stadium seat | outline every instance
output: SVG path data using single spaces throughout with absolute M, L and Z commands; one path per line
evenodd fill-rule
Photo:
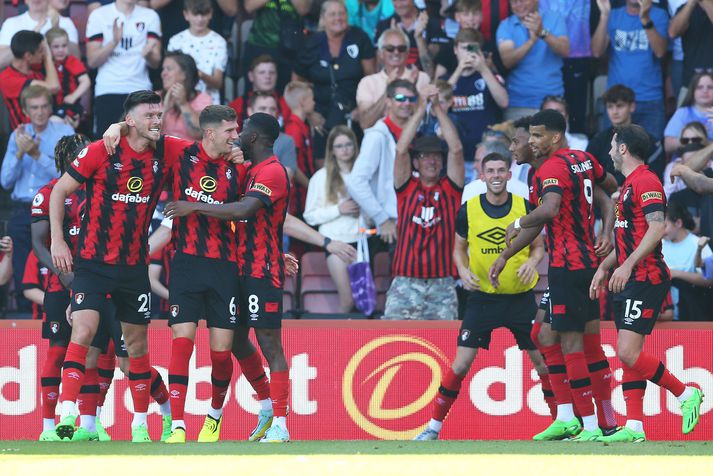
M 293 314 L 293 311 L 298 308 L 296 304 L 297 284 L 297 279 L 294 275 L 293 277 L 286 277 L 284 282 L 283 303 L 283 312 Z
M 336 286 L 332 279 L 328 269 L 324 252 L 308 252 L 303 255 L 300 263 L 301 273 L 301 282 L 300 297 L 301 307 L 305 312 L 314 313 L 334 314 L 338 313 L 339 307 L 339 301 Z

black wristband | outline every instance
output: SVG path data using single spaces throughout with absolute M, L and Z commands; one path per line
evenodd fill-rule
M 326 250 L 327 246 L 331 243 L 332 240 L 329 237 L 325 237 L 324 240 L 323 244 L 323 248 Z
M 647 23 L 643 24 L 642 25 L 643 29 L 647 30 L 650 29 L 654 28 L 654 22 L 651 20 L 650 19 Z

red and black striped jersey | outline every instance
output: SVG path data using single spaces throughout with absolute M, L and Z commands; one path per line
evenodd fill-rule
M 244 178 L 245 166 L 237 166 L 223 158 L 211 159 L 203 148 L 201 143 L 188 141 L 166 135 L 164 146 L 164 157 L 175 158 L 172 185 L 173 199 L 214 204 L 219 204 L 238 201 L 239 195 L 239 180 Z M 172 242 L 177 252 L 203 257 L 237 262 L 237 242 L 233 231 L 232 222 L 195 213 L 184 217 L 175 217 L 172 229 Z
M 33 251 L 31 251 L 26 260 L 22 283 L 23 285 L 23 290 L 36 288 L 47 292 L 48 285 L 51 273 L 48 268 L 41 264 Z M 40 320 L 44 319 L 44 313 L 43 306 L 32 302 L 32 319 Z
M 11 65 L 0 72 L 0 92 L 9 111 L 10 125 L 12 131 L 21 124 L 27 123 L 30 121 L 24 113 L 20 103 L 20 96 L 25 87 L 29 86 L 33 80 L 43 80 L 44 76 L 40 71 L 32 70 L 26 75 Z
M 649 226 L 645 216 L 650 213 L 657 212 L 665 213 L 666 198 L 662 184 L 656 175 L 645 165 L 641 165 L 627 176 L 622 186 L 619 198 L 615 206 L 616 219 L 615 224 L 615 247 L 618 265 L 621 266 L 640 244 Z M 663 258 L 661 241 L 654 250 L 643 258 L 633 269 L 629 281 L 648 282 L 655 285 L 670 280 L 670 272 Z
M 259 163 L 249 167 L 244 185 L 244 196 L 260 199 L 264 204 L 251 219 L 237 222 L 238 256 L 238 264 L 241 275 L 268 280 L 276 288 L 282 287 L 284 280 L 284 260 L 282 248 L 283 234 L 283 226 L 287 211 L 289 192 L 289 180 L 285 169 L 275 155 Z
M 561 149 L 545 160 L 533 177 L 530 201 L 538 207 L 546 193 L 556 193 L 562 196 L 559 214 L 546 226 L 547 234 L 547 247 L 550 257 L 549 266 L 553 268 L 563 268 L 571 270 L 593 269 L 598 266 L 599 260 L 594 251 L 594 231 L 593 192 L 594 184 L 604 180 L 607 174 L 600 163 L 589 154 L 580 150 Z
M 453 253 L 456 216 L 461 202 L 462 188 L 453 183 L 448 177 L 443 177 L 433 186 L 427 187 L 418 179 L 412 176 L 405 184 L 396 190 L 398 219 L 396 248 L 392 265 L 392 275 L 426 279 L 456 276 L 456 269 L 452 258 Z
M 85 184 L 86 194 L 86 211 L 83 217 L 78 246 L 78 258 L 110 264 L 137 265 L 148 265 L 148 227 L 162 189 L 171 172 L 174 158 L 162 154 L 164 137 L 159 140 L 156 150 L 149 148 L 142 152 L 133 151 L 126 138 L 122 137 L 115 153 L 108 155 L 101 140 L 93 143 L 82 150 L 66 172 L 79 182 Z
M 65 208 L 63 228 L 64 230 L 64 239 L 73 255 L 76 255 L 78 241 L 86 199 L 84 188 L 82 186 L 69 196 L 65 198 Z M 45 185 L 38 191 L 33 200 L 31 210 L 31 214 L 33 222 L 44 220 L 49 220 L 49 203 L 52 190 L 58 179 L 53 179 Z M 59 292 L 65 290 L 58 277 L 50 271 L 46 291 L 51 292 Z M 47 243 L 48 249 L 51 245 L 51 241 L 48 235 Z

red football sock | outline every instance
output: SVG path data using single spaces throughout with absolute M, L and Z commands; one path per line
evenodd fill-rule
M 611 383 L 612 373 L 607 359 L 601 346 L 601 339 L 599 334 L 584 334 L 583 339 L 585 356 L 587 363 L 592 386 L 593 395 L 595 401 L 599 426 L 603 428 L 611 428 L 617 426 L 617 422 L 611 402 Z
M 631 368 L 648 380 L 670 391 L 675 396 L 679 396 L 685 391 L 685 385 L 668 371 L 660 360 L 653 356 L 642 351 L 638 359 Z
M 270 385 L 264 370 L 262 359 L 259 352 L 256 350 L 253 354 L 243 359 L 238 359 L 241 370 L 257 394 L 258 400 L 265 400 L 270 398 Z
M 553 344 L 555 345 L 542 347 L 542 353 L 548 366 L 549 380 L 555 398 L 556 404 L 572 404 L 572 396 L 567 375 L 564 357 L 560 344 Z
M 77 402 L 80 415 L 96 416 L 97 403 L 99 394 L 98 375 L 98 368 L 86 368 L 84 380 Z
M 152 366 L 150 370 L 151 376 L 151 389 L 150 393 L 152 398 L 160 405 L 164 403 L 168 400 L 168 391 L 162 378 L 159 372 Z
M 542 326 L 542 322 L 534 322 L 531 330 L 530 337 L 533 342 L 537 348 L 541 352 L 542 352 L 541 348 L 542 348 L 541 344 L 540 344 L 538 335 L 540 330 Z
M 185 403 L 188 381 L 188 368 L 194 345 L 193 341 L 187 338 L 174 338 L 172 344 L 172 348 L 169 366 L 169 386 L 171 398 L 170 402 L 172 418 L 175 420 L 184 420 L 184 415 Z
M 99 394 L 97 404 L 97 406 L 103 406 L 108 391 L 113 380 L 116 363 L 116 358 L 113 349 L 113 345 L 110 345 L 110 349 L 108 349 L 106 353 L 100 355 L 98 359 L 98 376 Z
M 434 399 L 433 404 L 432 419 L 442 422 L 444 421 L 451 407 L 457 398 L 459 393 L 464 376 L 458 376 L 449 368 L 442 381 L 437 394 Z
M 550 411 L 552 418 L 555 419 L 557 415 L 557 405 L 553 391 L 551 385 L 548 374 L 538 374 L 541 382 L 541 387 L 544 399 L 546 402 Z
M 61 394 L 59 400 L 61 402 L 67 401 L 76 402 L 84 379 L 86 358 L 88 347 L 83 346 L 73 342 L 70 342 L 65 356 L 65 360 L 63 365 Z
M 573 400 L 582 417 L 586 417 L 595 414 L 595 408 L 592 399 L 592 387 L 584 352 L 574 352 L 564 356 L 566 368 Z
M 623 364 L 623 379 L 622 386 L 624 397 L 626 404 L 626 410 L 627 420 L 632 420 L 643 421 L 644 416 L 643 403 L 647 382 L 638 372 Z
M 149 354 L 148 353 L 143 356 L 136 358 L 129 357 L 129 386 L 131 391 L 135 413 L 146 413 L 148 410 L 150 391 L 151 375 L 151 370 Z
M 217 410 L 222 408 L 228 388 L 230 384 L 233 371 L 232 351 L 215 351 L 211 350 L 210 355 L 212 366 L 211 380 L 212 388 L 212 408 Z
M 287 409 L 289 393 L 289 371 L 281 371 L 271 372 L 270 381 L 270 393 L 272 397 L 274 417 L 285 417 L 287 413 Z
M 48 348 L 46 357 L 41 374 L 42 404 L 42 410 L 43 418 L 50 419 L 55 418 L 55 414 L 60 385 L 61 381 L 62 367 L 67 349 L 66 347 L 58 346 Z

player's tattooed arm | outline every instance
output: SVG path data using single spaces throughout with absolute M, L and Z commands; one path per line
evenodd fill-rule
M 645 215 L 646 222 L 650 225 L 652 224 L 650 223 L 656 222 L 663 223 L 665 219 L 664 212 L 662 211 L 654 211 L 656 212 L 652 212 Z

